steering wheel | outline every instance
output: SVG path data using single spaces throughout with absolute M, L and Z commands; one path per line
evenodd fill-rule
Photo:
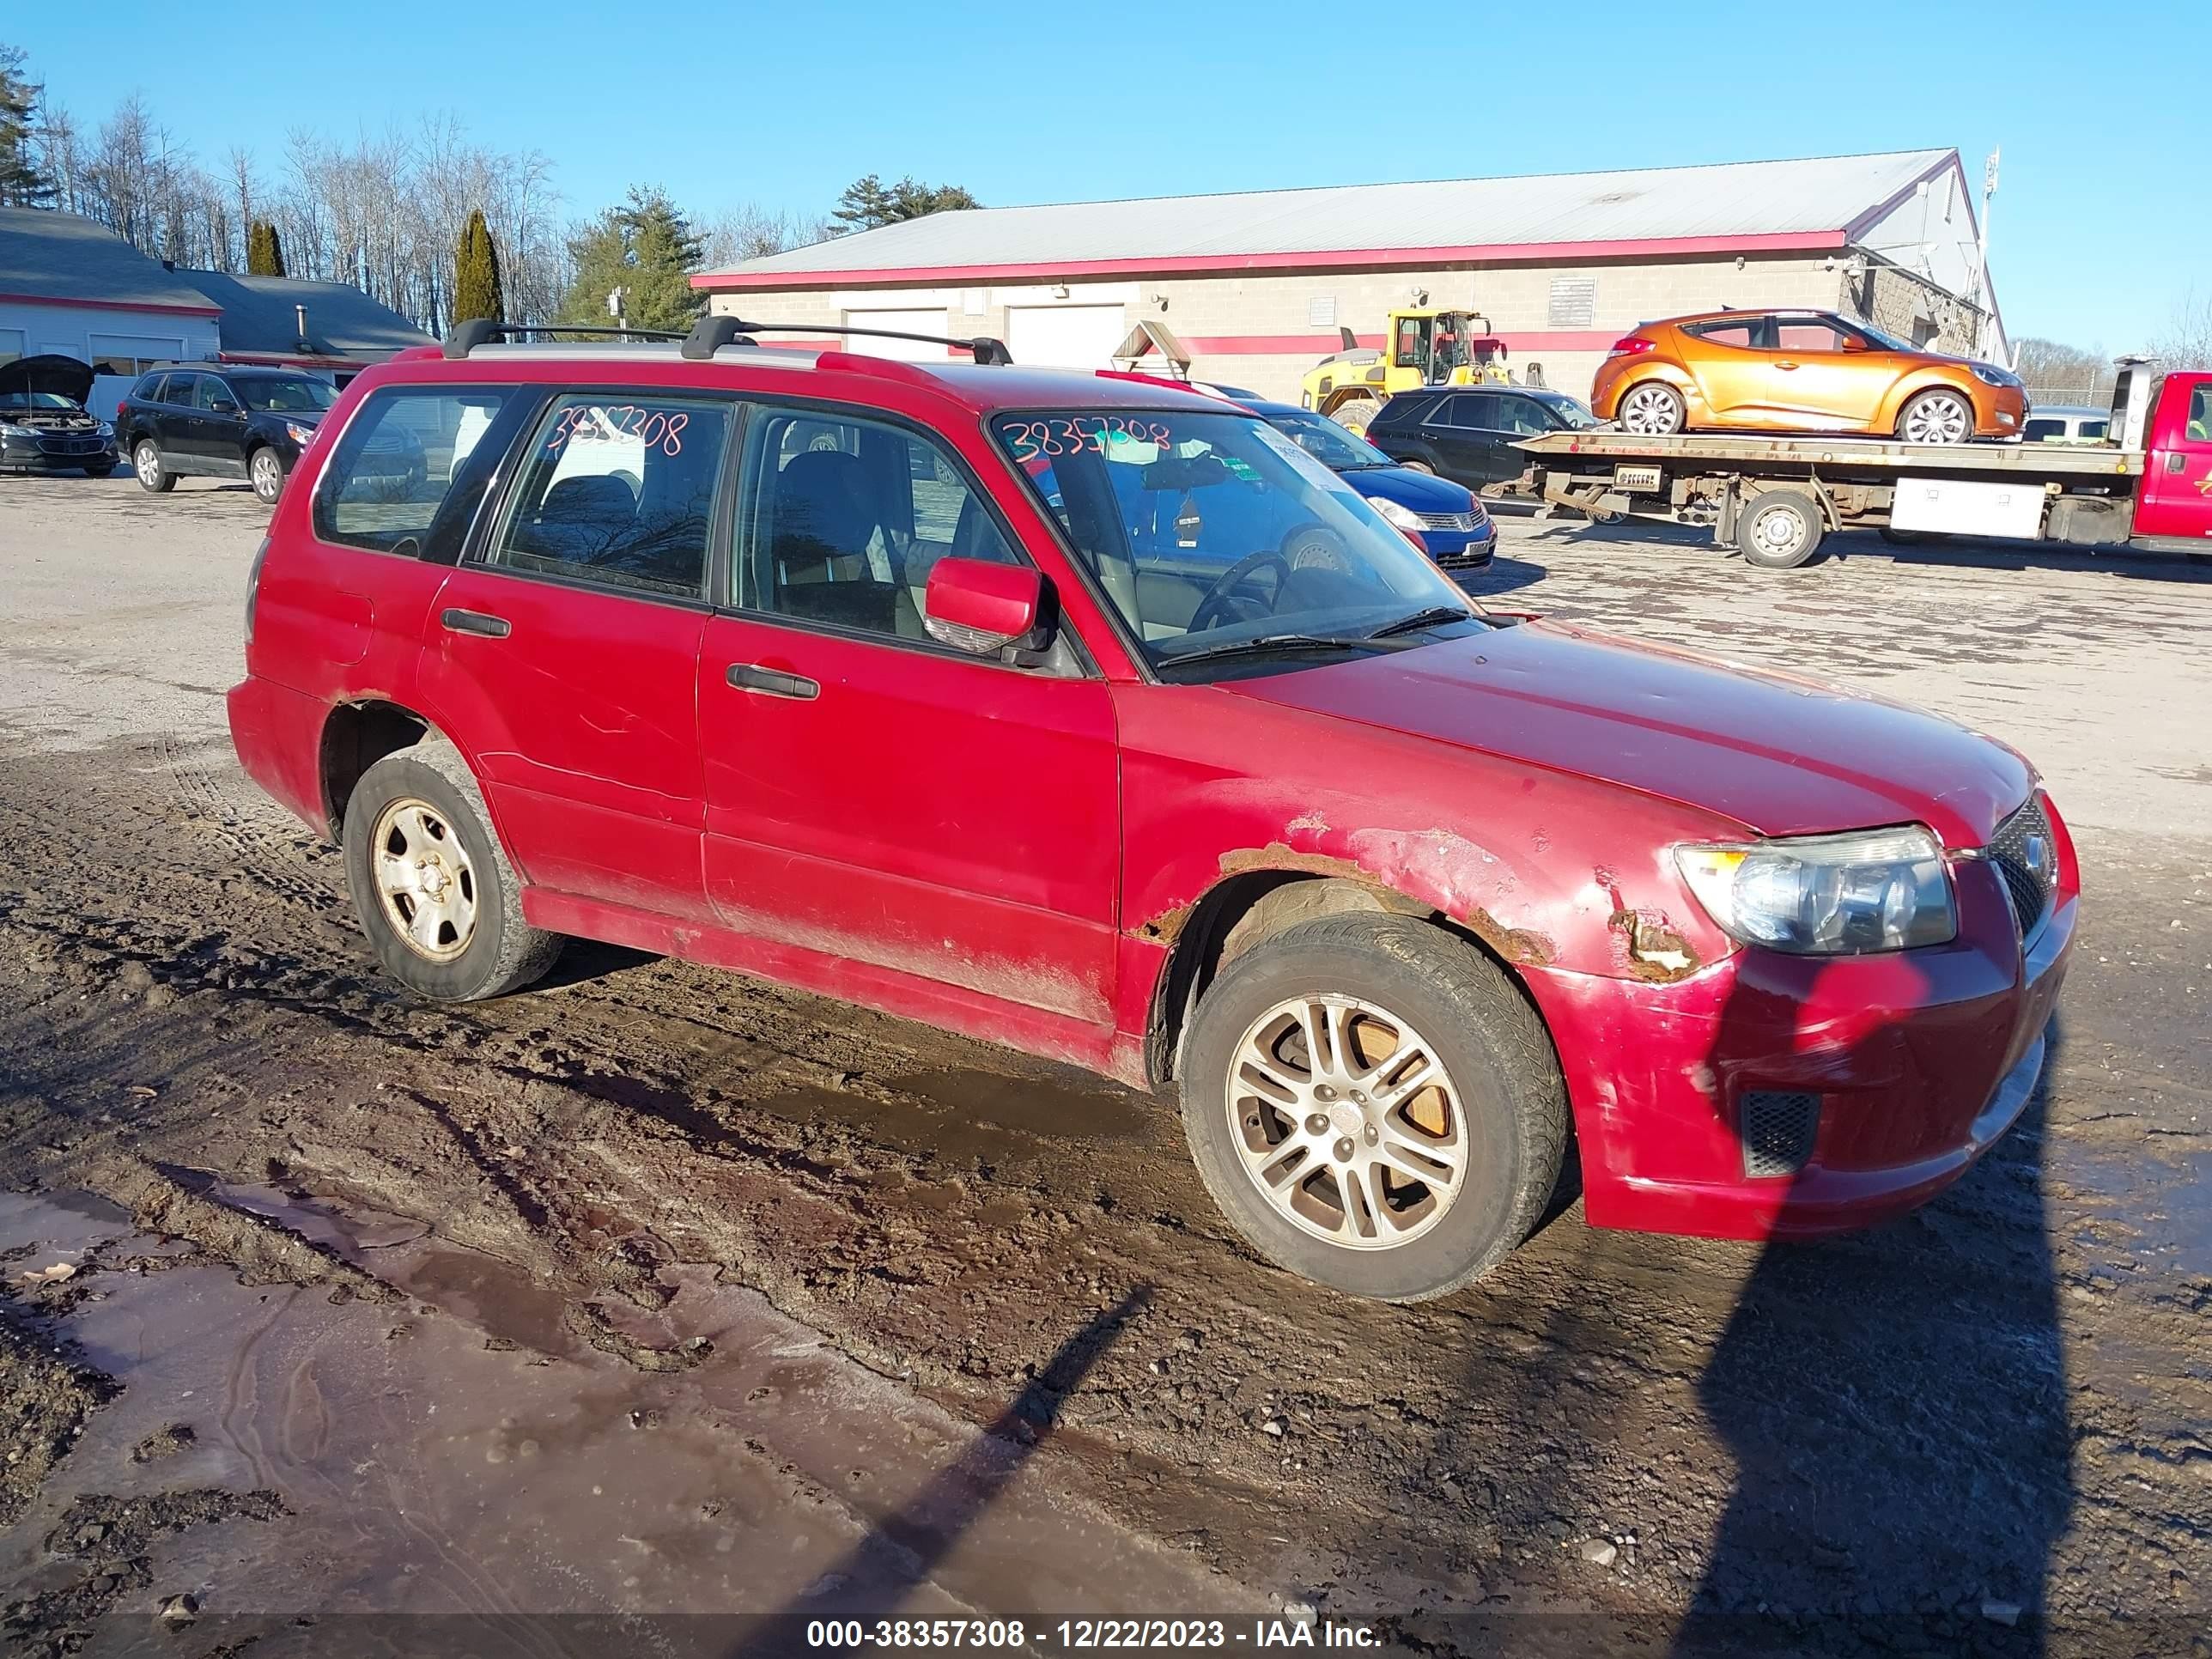
M 1220 610 L 1224 615 L 1233 590 L 1263 566 L 1272 565 L 1277 571 L 1277 594 L 1291 575 L 1291 563 L 1281 552 L 1263 549 L 1243 557 L 1217 578 L 1199 603 L 1186 631 L 1195 635 L 1215 624 L 1214 611 Z

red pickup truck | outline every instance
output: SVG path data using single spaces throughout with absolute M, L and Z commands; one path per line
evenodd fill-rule
M 228 697 L 236 751 L 251 776 L 342 849 L 355 905 L 386 970 L 422 996 L 464 1000 L 522 990 L 575 934 L 735 969 L 1175 1092 L 1197 1167 L 1230 1221 L 1278 1263 L 1349 1291 L 1408 1301 L 1466 1284 L 1523 1239 L 1575 1164 L 1592 1224 L 1755 1237 L 1856 1226 L 1917 1204 L 1960 1175 L 2013 1121 L 2035 1087 L 2079 910 L 2073 845 L 2029 763 L 2002 744 L 1901 706 L 1475 606 L 1352 487 L 1250 412 L 1194 392 L 1009 364 L 994 341 L 969 364 L 761 348 L 715 317 L 682 343 L 513 343 L 479 326 L 360 376 L 319 426 L 275 514 L 249 589 L 246 677 Z M 427 458 L 427 477 L 377 465 L 400 436 Z

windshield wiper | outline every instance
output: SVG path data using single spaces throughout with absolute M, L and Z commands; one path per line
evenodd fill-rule
M 1426 608 L 1387 623 L 1362 637 L 1370 641 L 1381 639 L 1451 622 L 1480 620 L 1476 613 L 1461 608 L 1438 605 Z
M 1301 634 L 1279 634 L 1196 647 L 1159 658 L 1158 665 L 1163 668 L 1237 656 L 1324 649 L 1358 650 L 1372 643 L 1370 636 L 1331 636 Z

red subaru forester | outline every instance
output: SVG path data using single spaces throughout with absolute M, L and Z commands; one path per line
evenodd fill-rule
M 242 764 L 274 797 L 342 845 L 354 902 L 386 969 L 426 997 L 489 998 L 528 986 L 575 934 L 735 969 L 1177 1092 L 1191 1152 L 1223 1212 L 1260 1251 L 1346 1291 L 1409 1301 L 1466 1285 L 1526 1237 L 1574 1158 L 1593 1224 L 1746 1237 L 1820 1233 L 1903 1212 L 1958 1177 L 2014 1120 L 2035 1085 L 2078 911 L 2070 838 L 2027 763 L 2006 746 L 1911 708 L 1474 606 L 1361 496 L 1261 420 L 1206 397 L 1115 378 L 1014 368 L 991 341 L 917 365 L 841 349 L 775 349 L 712 318 L 684 341 L 534 344 L 484 325 L 361 376 L 320 427 L 257 561 L 231 725 Z M 402 434 L 429 460 L 427 480 L 378 464 Z

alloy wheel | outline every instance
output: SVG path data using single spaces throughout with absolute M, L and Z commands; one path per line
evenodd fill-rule
M 378 817 L 370 842 L 371 871 L 384 915 L 394 933 L 416 953 L 433 962 L 450 961 L 465 951 L 475 932 L 478 892 L 471 862 L 455 828 L 436 807 L 420 799 L 406 798 L 391 802 Z
M 141 480 L 150 483 L 158 480 L 161 469 L 156 447 L 150 442 L 142 442 L 133 453 L 133 468 Z
M 1954 393 L 1944 392 L 1925 395 L 1915 400 L 1906 415 L 1903 436 L 1906 442 L 1945 445 L 1962 443 L 1971 433 L 1972 416 L 1964 399 Z
M 1680 400 L 1671 390 L 1661 385 L 1648 385 L 1633 389 L 1621 403 L 1619 412 L 1619 422 L 1625 430 L 1641 434 L 1668 434 L 1679 430 L 1683 415 Z
M 281 493 L 283 475 L 281 463 L 274 451 L 264 447 L 255 452 L 251 465 L 251 481 L 256 493 L 263 501 L 273 502 Z
M 1436 1048 L 1407 1021 L 1370 1000 L 1330 994 L 1284 1000 L 1261 1015 L 1241 1038 L 1224 1096 L 1231 1135 L 1247 1176 L 1276 1212 L 1307 1233 L 1343 1248 L 1369 1250 L 1396 1248 L 1425 1234 L 1442 1219 L 1464 1188 L 1470 1148 L 1459 1094 Z

